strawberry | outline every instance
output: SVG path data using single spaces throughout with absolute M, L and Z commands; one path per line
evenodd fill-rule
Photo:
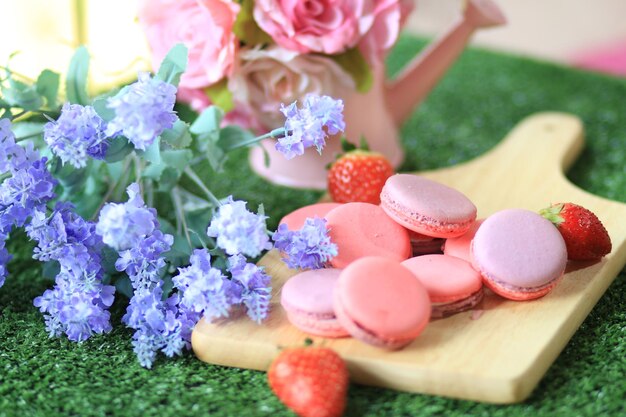
M 349 377 L 345 363 L 337 353 L 330 349 L 321 347 L 302 347 L 286 349 L 279 354 L 272 363 L 268 371 L 268 379 L 270 387 L 280 400 L 300 417 L 340 417 L 345 407 Z
M 593 212 L 581 206 L 571 203 L 558 203 L 551 206 L 540 211 L 541 215 L 555 224 L 563 237 L 566 245 L 569 260 L 598 260 L 612 251 L 612 246 L 610 238 L 607 231 L 601 222 Z
M 328 190 L 333 201 L 340 203 L 355 202 L 365 202 L 379 205 L 381 191 L 387 179 L 394 174 L 394 168 L 384 155 L 369 150 L 363 141 L 360 149 L 344 141 L 344 153 L 331 165 L 327 175 Z

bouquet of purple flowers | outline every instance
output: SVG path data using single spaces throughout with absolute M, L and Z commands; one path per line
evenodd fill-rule
M 290 231 L 281 226 L 276 232 L 268 232 L 262 205 L 255 214 L 244 201 L 216 197 L 193 168 L 207 163 L 218 176 L 230 150 L 254 145 L 267 136 L 279 139 L 275 147 L 288 158 L 301 154 L 306 147 L 322 150 L 327 137 L 344 130 L 343 103 L 326 96 L 310 96 L 279 109 L 286 118 L 284 125 L 258 137 L 236 125 L 223 126 L 223 111 L 210 105 L 190 123 L 180 120 L 174 109 L 178 83 L 187 66 L 187 48 L 177 44 L 164 58 L 156 74 L 140 73 L 136 82 L 93 98 L 87 94 L 88 52 L 80 47 L 71 62 L 65 82 L 65 104 L 59 104 L 60 75 L 45 69 L 36 80 L 30 80 L 5 68 L 0 97 L 0 287 L 8 274 L 7 265 L 11 257 L 5 246 L 13 230 L 22 228 L 36 245 L 32 257 L 45 263 L 41 273 L 54 279 L 54 285 L 33 301 L 43 314 L 46 328 L 52 338 L 66 336 L 77 343 L 112 329 L 109 307 L 121 293 L 130 300 L 121 322 L 134 330 L 132 345 L 141 365 L 150 368 L 159 350 L 171 358 L 190 346 L 191 329 L 199 319 L 225 317 L 235 309 L 243 309 L 251 319 L 259 323 L 268 316 L 272 279 L 254 261 L 274 247 L 282 251 L 290 267 L 320 268 L 338 251 L 329 238 L 323 219 L 310 219 L 300 231 Z

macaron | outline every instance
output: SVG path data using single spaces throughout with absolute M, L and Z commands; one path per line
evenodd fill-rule
M 338 248 L 338 254 L 330 261 L 332 266 L 336 268 L 344 268 L 357 259 L 368 256 L 380 256 L 389 258 L 399 262 L 411 256 L 411 246 L 408 231 L 390 218 L 380 206 L 367 203 L 354 202 L 343 204 L 330 211 L 326 216 L 330 239 Z
M 427 291 L 409 270 L 397 261 L 381 257 L 366 257 L 355 261 L 342 271 L 335 288 L 334 297 L 334 307 L 337 318 L 344 327 L 353 337 L 371 345 L 392 350 L 401 348 L 412 342 L 424 329 L 430 319 L 431 307 Z
M 324 218 L 329 211 L 341 205 L 340 203 L 329 202 L 327 203 L 320 203 L 304 206 L 286 215 L 280 220 L 279 224 L 286 224 L 289 230 L 293 231 L 300 230 L 304 224 L 307 218 L 312 218 L 316 217 L 320 218 Z
M 468 231 L 459 237 L 446 239 L 443 248 L 443 254 L 461 258 L 471 263 L 470 250 L 470 246 L 471 242 L 474 237 L 476 232 L 484 220 L 482 219 L 475 221 Z
M 402 262 L 403 266 L 410 270 L 425 287 L 429 295 L 432 305 L 431 318 L 440 318 L 471 309 L 477 305 L 483 299 L 483 285 L 481 275 L 467 261 L 451 256 L 439 254 L 434 254 L 415 257 Z
M 412 256 L 417 256 L 429 254 L 436 254 L 442 252 L 442 247 L 446 239 L 428 236 L 409 230 L 409 235 L 411 244 L 412 252 Z
M 390 217 L 405 227 L 421 234 L 434 237 L 447 238 L 459 236 L 465 233 L 471 226 L 475 220 L 477 211 L 475 205 L 463 194 L 459 191 L 434 181 L 413 174 L 397 174 L 388 178 L 381 193 L 381 206 Z
M 522 209 L 508 209 L 496 213 L 486 218 L 477 231 L 471 244 L 471 255 L 473 265 L 481 274 L 486 285 L 496 293 L 511 300 L 529 300 L 541 297 L 551 291 L 564 274 L 567 258 L 566 246 L 558 230 L 551 222 L 534 212 Z
M 289 321 L 295 326 L 304 332 L 314 335 L 332 338 L 350 336 L 336 318 L 333 305 L 333 291 L 341 271 L 337 269 L 320 269 L 304 271 L 290 278 L 284 285 L 281 292 L 281 305 L 285 309 Z

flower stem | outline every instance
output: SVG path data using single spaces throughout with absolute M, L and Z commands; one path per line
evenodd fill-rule
M 180 191 L 179 187 L 175 187 L 172 191 L 172 198 L 176 211 L 177 224 L 180 220 L 186 238 L 190 246 L 193 247 L 190 237 L 185 215 L 182 205 L 182 202 L 180 196 Z
M 211 191 L 206 187 L 202 181 L 197 175 L 189 166 L 184 169 L 184 173 L 204 192 L 209 199 L 214 205 L 215 207 L 219 207 L 221 205 L 219 201 Z
M 263 135 L 249 139 L 249 140 L 238 143 L 231 147 L 227 149 L 228 151 L 258 143 L 264 139 L 271 138 L 279 138 L 285 136 L 285 131 L 284 126 L 273 130 Z
M 109 187 L 99 205 L 91 216 L 91 220 L 95 220 L 96 217 L 101 209 L 111 196 L 118 185 L 120 183 L 121 177 L 117 181 L 113 182 Z M 123 169 L 124 172 L 128 171 L 129 163 L 130 165 L 130 159 L 125 159 Z
M 9 73 L 9 74 L 14 75 L 18 77 L 23 79 L 23 80 L 28 82 L 35 83 L 36 81 L 30 77 L 15 71 L 6 66 L 2 65 L 0 65 L 0 69 L 2 69 Z M 9 78 L 4 78 L 6 79 L 1 79 L 0 81 L 4 81 Z
M 42 134 L 44 132 L 42 131 L 34 133 L 28 135 L 16 138 L 15 141 L 17 143 L 31 138 L 36 137 Z

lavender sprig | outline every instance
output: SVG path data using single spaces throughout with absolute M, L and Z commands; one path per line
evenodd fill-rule
M 287 119 L 284 126 L 285 136 L 279 139 L 275 146 L 288 160 L 303 154 L 306 148 L 315 147 L 320 154 L 326 143 L 327 138 L 345 130 L 345 123 L 343 117 L 343 101 L 334 99 L 328 96 L 321 96 L 309 94 L 303 99 L 301 108 L 297 108 L 297 101 L 287 106 L 282 105 L 280 110 Z
M 83 106 L 76 104 L 64 103 L 60 117 L 55 121 L 51 121 L 44 126 L 44 138 L 53 154 L 57 155 L 63 163 L 68 163 L 77 168 L 85 167 L 89 158 L 103 159 L 108 148 L 106 129 L 106 122 L 97 114 L 92 106 Z
M 130 278 L 134 292 L 122 322 L 136 331 L 133 336 L 133 348 L 141 365 L 150 369 L 158 351 L 161 351 L 170 357 L 182 353 L 183 348 L 189 347 L 191 330 L 198 317 L 192 311 L 182 308 L 177 293 L 163 301 L 163 282 L 161 274 L 166 264 L 163 254 L 170 250 L 173 240 L 173 236 L 161 233 L 156 216 L 156 210 L 146 207 L 139 191 L 139 185 L 135 183 L 126 188 L 129 198 L 127 202 L 122 204 L 109 203 L 102 209 L 96 230 L 111 247 L 118 250 L 120 256 L 116 263 L 116 270 L 127 273 Z
M 210 225 L 207 230 L 207 236 L 217 238 L 217 245 L 221 248 L 229 255 L 235 255 L 240 253 L 250 257 L 257 257 L 261 252 L 272 248 L 267 231 L 266 221 L 267 217 L 261 214 L 256 214 L 251 212 L 246 209 L 246 202 L 237 200 L 233 200 L 232 196 L 228 196 L 227 202 L 221 205 L 211 221 Z
M 128 138 L 138 150 L 146 150 L 164 130 L 172 127 L 178 118 L 173 110 L 176 98 L 176 87 L 157 78 L 153 78 L 147 73 L 140 73 L 137 81 L 124 89 L 117 95 L 108 100 L 107 106 L 115 111 L 115 117 L 109 122 L 106 132 L 108 136 L 114 136 L 122 134 Z
M 326 220 L 319 218 L 307 218 L 303 226 L 300 230 L 294 231 L 289 230 L 286 224 L 281 224 L 273 236 L 275 248 L 280 250 L 286 256 L 282 259 L 287 264 L 289 268 L 314 269 L 318 269 L 323 268 L 328 261 L 338 254 L 337 245 L 331 242 L 326 225 Z

